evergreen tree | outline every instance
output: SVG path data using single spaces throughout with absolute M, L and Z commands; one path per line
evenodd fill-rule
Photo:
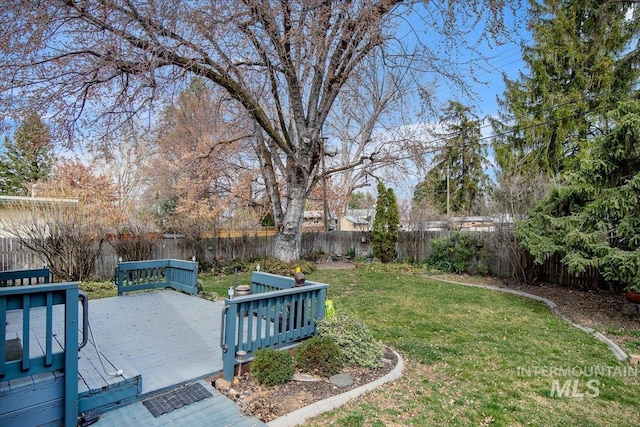
M 575 166 L 579 152 L 597 136 L 607 133 L 609 126 L 606 114 L 620 100 L 627 99 L 637 79 L 637 52 L 630 47 L 637 39 L 639 23 L 633 12 L 632 2 L 591 0 L 545 0 L 540 2 L 531 0 L 530 4 L 531 14 L 530 24 L 533 40 L 532 44 L 523 48 L 523 58 L 527 65 L 528 74 L 521 73 L 517 80 L 505 79 L 506 87 L 503 99 L 499 100 L 501 108 L 498 120 L 494 121 L 494 133 L 500 135 L 494 142 L 497 161 L 503 172 L 515 168 L 524 168 L 534 175 L 539 169 L 552 176 Z
M 50 174 L 53 162 L 53 147 L 49 130 L 37 113 L 31 112 L 13 135 L 13 139 L 5 138 L 4 145 L 4 151 L 0 159 L 0 193 L 7 195 L 25 195 L 29 193 L 29 186 L 40 181 L 46 181 Z
M 397 240 L 397 235 L 399 231 L 400 225 L 400 217 L 399 208 L 397 203 L 397 199 L 394 190 L 388 187 L 386 196 L 387 202 L 387 229 L 389 233 L 393 236 L 394 244 L 394 248 Z
M 577 171 L 566 175 L 565 183 L 555 187 L 546 201 L 537 207 L 529 218 L 517 226 L 516 233 L 521 245 L 535 257 L 535 262 L 540 264 L 553 255 L 558 254 L 563 256 L 562 261 L 572 273 L 579 273 L 590 267 L 596 267 L 613 289 L 631 288 L 640 292 L 640 101 L 620 103 L 618 108 L 610 113 L 608 118 L 615 126 L 610 133 L 596 139 L 589 152 L 584 154 Z
M 396 253 L 396 246 L 400 222 L 399 211 L 395 194 L 392 188 L 386 189 L 382 182 L 378 182 L 377 188 L 378 196 L 372 232 L 372 247 L 374 256 L 385 263 L 392 261 Z
M 481 143 L 480 121 L 477 116 L 473 114 L 470 108 L 455 101 L 450 101 L 441 120 L 446 132 L 440 136 L 444 137 L 444 145 L 439 153 L 433 158 L 434 165 L 427 174 L 424 181 L 417 185 L 414 195 L 414 201 L 420 204 L 424 199 L 429 200 L 443 213 L 447 213 L 447 192 L 449 195 L 450 211 L 471 215 L 480 213 L 484 205 L 484 198 L 489 177 L 485 172 L 486 168 L 486 149 Z M 450 183 L 447 191 L 447 179 Z

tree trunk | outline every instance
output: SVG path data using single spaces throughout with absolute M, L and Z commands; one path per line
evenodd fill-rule
M 304 183 L 307 181 L 303 181 L 297 184 L 289 182 L 289 188 L 290 192 L 287 198 L 287 205 L 284 213 L 282 222 L 276 229 L 274 248 L 274 257 L 283 261 L 289 262 L 298 260 L 301 256 L 301 248 L 302 224 L 307 195 Z

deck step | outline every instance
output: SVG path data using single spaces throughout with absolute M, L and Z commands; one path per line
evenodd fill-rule
M 143 400 L 142 403 L 151 413 L 156 418 L 164 414 L 199 401 L 209 398 L 213 396 L 210 392 L 206 390 L 202 384 L 196 382 L 187 384 L 169 391 Z
M 142 390 L 142 376 L 138 370 L 129 364 L 124 356 L 112 351 L 106 351 L 99 347 L 102 363 L 98 357 L 95 347 L 91 341 L 81 351 L 79 359 L 79 411 L 84 412 L 109 410 L 122 405 L 138 400 Z M 118 371 L 122 371 L 122 375 L 115 375 Z
M 100 413 L 98 422 L 93 425 L 97 427 L 145 426 L 164 427 L 218 426 L 239 427 L 265 427 L 267 425 L 254 417 L 243 415 L 236 404 L 218 391 L 211 385 L 209 380 L 202 379 L 160 392 L 153 393 L 146 396 L 144 400 L 111 411 Z M 210 396 L 172 410 L 155 417 L 143 402 L 161 396 L 166 397 L 189 384 L 198 384 L 198 389 L 206 391 Z
M 63 401 L 64 389 L 64 374 L 46 373 L 10 381 L 0 382 L 0 425 L 8 427 L 19 427 L 33 425 L 59 425 L 64 415 L 64 405 Z

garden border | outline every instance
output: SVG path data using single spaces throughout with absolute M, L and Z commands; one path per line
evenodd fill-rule
M 280 417 L 267 423 L 268 427 L 291 427 L 303 424 L 305 420 L 316 416 L 344 405 L 350 400 L 367 392 L 371 391 L 385 383 L 394 381 L 400 378 L 404 369 L 404 361 L 401 355 L 397 351 L 390 347 L 388 347 L 395 355 L 397 362 L 396 366 L 388 373 L 384 376 L 378 379 L 354 389 L 311 404 Z

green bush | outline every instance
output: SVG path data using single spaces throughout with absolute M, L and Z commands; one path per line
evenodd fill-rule
M 339 346 L 333 338 L 326 336 L 315 336 L 301 343 L 297 348 L 295 358 L 296 366 L 300 371 L 305 372 L 323 377 L 329 377 L 340 372 L 343 365 Z
M 293 358 L 288 351 L 280 351 L 269 348 L 256 350 L 254 358 L 251 364 L 251 372 L 259 383 L 266 386 L 271 386 L 288 382 L 293 378 L 294 368 Z
M 464 273 L 484 275 L 489 273 L 486 261 L 488 256 L 479 238 L 466 234 L 456 233 L 450 237 L 440 238 L 431 241 L 433 252 L 426 262 L 430 268 L 434 268 L 443 272 L 459 274 Z
M 378 182 L 377 188 L 378 192 L 378 196 L 375 215 L 371 233 L 371 244 L 374 256 L 384 263 L 392 262 L 396 255 L 396 246 L 398 238 L 398 232 L 400 224 L 400 219 L 396 196 L 392 188 L 387 189 L 382 182 Z
M 325 318 L 318 323 L 317 328 L 320 336 L 332 338 L 338 345 L 342 362 L 345 366 L 358 366 L 370 368 L 375 368 L 381 366 L 384 352 L 384 346 L 382 342 L 374 338 L 373 336 L 360 321 L 341 312 L 339 312 L 330 319 Z
M 352 247 L 348 249 L 346 253 L 346 258 L 350 260 L 354 260 L 356 257 L 356 249 L 353 247 Z
M 79 285 L 80 289 L 87 293 L 90 299 L 94 299 L 115 296 L 117 295 L 117 284 L 112 281 L 82 281 Z
M 250 260 L 214 260 L 209 263 L 210 269 L 200 271 L 207 272 L 209 271 L 215 275 L 233 275 L 236 273 L 251 272 L 255 270 L 259 263 L 261 271 L 284 276 L 292 276 L 296 268 L 300 267 L 302 272 L 308 274 L 316 270 L 317 266 L 314 262 L 306 260 L 300 260 L 291 262 L 287 262 L 272 258 L 258 258 Z

